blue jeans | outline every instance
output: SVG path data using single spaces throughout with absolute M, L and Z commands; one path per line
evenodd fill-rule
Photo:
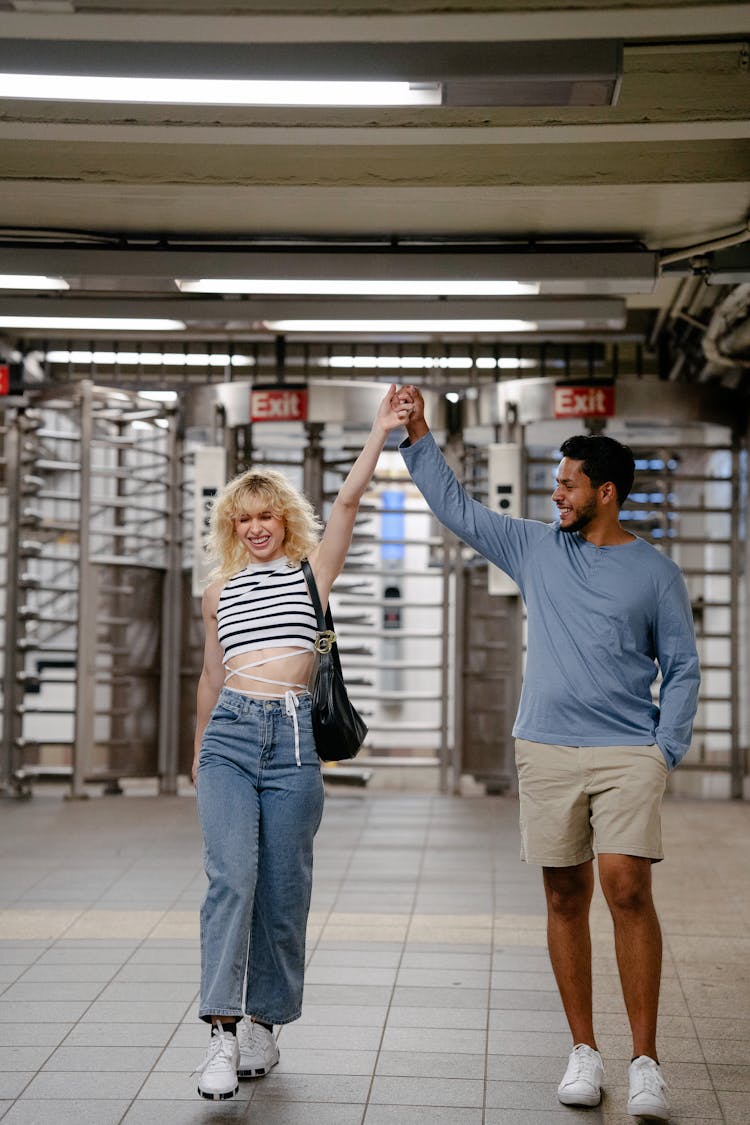
M 298 696 L 299 765 L 293 723 L 282 700 L 260 700 L 223 688 L 203 736 L 197 779 L 198 810 L 204 839 L 204 861 L 209 884 L 201 910 L 201 974 L 200 1017 L 208 1021 L 212 1015 L 249 1016 L 274 1025 L 290 1022 L 301 1016 L 306 932 L 312 885 L 313 841 L 322 817 L 324 795 L 320 764 L 313 741 L 310 695 Z

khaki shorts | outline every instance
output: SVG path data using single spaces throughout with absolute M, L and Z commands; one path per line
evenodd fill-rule
M 660 812 L 668 771 L 664 757 L 657 745 L 634 745 L 581 747 L 543 744 L 520 739 L 516 743 L 520 806 L 521 858 L 526 862 L 553 867 L 573 866 L 592 859 L 594 854 L 609 853 L 638 856 L 657 861 L 663 858 Z

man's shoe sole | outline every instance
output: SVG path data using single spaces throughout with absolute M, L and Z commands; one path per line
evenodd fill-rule
M 558 1092 L 558 1099 L 563 1105 L 590 1107 L 598 1106 L 601 1102 L 602 1098 L 601 1091 L 597 1097 L 591 1096 L 587 1097 L 583 1096 L 577 1096 Z
M 655 1110 L 647 1110 L 643 1108 L 632 1108 L 628 1104 L 627 1111 L 628 1115 L 635 1117 L 639 1117 L 644 1120 L 649 1121 L 669 1121 L 670 1117 L 670 1113 L 668 1109 L 659 1108 Z

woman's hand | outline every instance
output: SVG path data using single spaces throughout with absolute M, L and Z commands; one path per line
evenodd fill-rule
M 395 384 L 391 384 L 386 394 L 380 404 L 376 416 L 375 423 L 386 434 L 400 426 L 406 425 L 409 420 L 413 407 L 410 396 L 397 392 Z

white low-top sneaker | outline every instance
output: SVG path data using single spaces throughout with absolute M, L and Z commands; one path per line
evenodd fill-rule
M 240 1057 L 238 1072 L 238 1078 L 257 1078 L 265 1076 L 279 1061 L 280 1055 L 276 1041 L 272 1033 L 261 1024 L 246 1018 L 238 1025 L 238 1034 Z
M 204 1098 L 214 1100 L 225 1100 L 234 1096 L 239 1090 L 237 1069 L 240 1055 L 237 1037 L 224 1031 L 220 1022 L 213 1029 L 209 1044 L 204 1060 L 194 1073 L 199 1074 L 198 1093 Z
M 638 1056 L 631 1063 L 629 1069 L 629 1097 L 627 1105 L 627 1113 L 632 1116 L 639 1116 L 648 1120 L 669 1121 L 669 1105 L 667 1097 L 667 1087 L 658 1064 L 649 1056 Z
M 601 1102 L 601 1086 L 604 1075 L 603 1063 L 598 1051 L 585 1044 L 578 1044 L 570 1054 L 567 1069 L 558 1088 L 558 1097 L 561 1103 L 568 1105 L 595 1106 Z

